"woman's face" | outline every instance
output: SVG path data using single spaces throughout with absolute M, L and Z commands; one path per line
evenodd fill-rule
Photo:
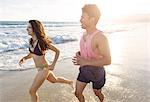
M 30 23 L 28 23 L 27 30 L 28 34 L 32 36 L 33 34 L 34 36 L 34 33 L 32 27 Z

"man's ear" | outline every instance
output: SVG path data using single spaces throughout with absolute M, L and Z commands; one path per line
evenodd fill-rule
M 93 17 L 90 18 L 90 23 L 95 23 L 95 18 Z

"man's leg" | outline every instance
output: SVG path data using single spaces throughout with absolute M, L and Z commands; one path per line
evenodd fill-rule
M 76 82 L 75 95 L 78 99 L 79 101 L 80 102 L 85 102 L 85 100 L 83 94 L 82 94 L 85 87 L 86 87 L 87 83 L 81 82 L 77 80 Z
M 99 98 L 100 102 L 103 102 L 104 98 L 104 96 L 101 91 L 101 89 L 97 90 L 99 89 L 93 89 L 94 92 L 97 97 Z

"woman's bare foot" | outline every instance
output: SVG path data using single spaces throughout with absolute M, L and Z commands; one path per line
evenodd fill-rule
M 74 89 L 73 82 L 74 81 L 70 81 L 69 84 L 70 85 L 72 89 Z

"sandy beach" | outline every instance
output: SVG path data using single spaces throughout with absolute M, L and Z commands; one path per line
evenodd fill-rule
M 112 57 L 112 64 L 106 67 L 106 83 L 103 89 L 103 93 L 105 94 L 105 102 L 150 102 L 150 90 L 149 88 L 150 84 L 149 80 L 150 76 L 150 65 L 148 62 L 150 59 L 150 49 L 149 45 L 150 41 L 149 31 L 148 27 L 150 27 L 150 23 L 142 22 L 144 23 L 136 23 L 129 25 L 127 25 L 129 29 L 123 28 L 126 30 L 119 30 L 111 33 L 107 36 L 109 40 Z M 29 69 L 22 71 L 15 71 L 0 70 L 0 102 L 30 102 L 29 89 L 32 83 L 34 77 L 36 73 L 36 69 Z M 53 84 L 46 81 L 42 85 L 39 90 L 40 102 L 78 102 L 78 101 L 72 92 L 72 88 L 68 85 L 60 84 Z M 78 67 L 73 65 L 71 58 L 67 58 L 59 61 L 56 66 L 54 73 L 58 76 L 62 76 L 70 79 L 75 81 L 78 73 Z M 86 102 L 98 102 L 98 99 L 93 95 L 92 88 L 90 83 L 86 88 L 84 92 Z M 15 69 L 14 67 L 9 69 Z M 73 43 L 78 43 L 77 41 Z M 68 45 L 63 45 L 66 46 Z M 25 51 L 24 54 L 25 56 Z M 18 60 L 20 59 L 15 59 Z
M 28 93 L 28 91 L 31 85 L 35 75 L 37 71 L 36 69 L 29 69 L 31 70 L 23 71 L 6 71 L 2 73 L 1 71 L 0 74 L 0 98 L 1 102 L 30 102 L 30 97 Z M 39 90 L 39 94 L 41 102 L 63 102 L 60 100 L 66 100 L 66 102 L 74 102 L 75 98 L 73 94 L 72 93 L 72 89 L 69 85 L 59 84 L 53 84 L 49 82 L 46 80 Z M 54 72 L 57 75 L 67 77 L 65 78 L 75 79 L 75 75 L 76 76 L 74 73 L 70 73 L 74 71 L 73 70 L 77 72 L 78 71 L 76 67 L 75 69 L 72 63 L 71 64 L 71 59 L 66 59 L 68 60 L 63 61 L 63 63 L 61 62 L 57 64 L 56 69 Z
M 29 69 L 31 70 L 21 71 L 6 71 L 0 72 L 0 101 L 3 102 L 30 102 L 30 98 L 29 91 L 28 93 L 31 84 L 37 71 L 36 69 Z M 73 89 L 68 85 L 62 84 L 56 84 L 51 83 L 46 80 L 42 86 L 40 88 L 38 92 L 40 97 L 40 102 L 78 102 L 76 98 L 73 93 Z M 62 76 L 64 77 L 75 81 L 78 73 L 78 66 L 74 66 L 71 61 L 73 61 L 70 59 L 66 59 L 57 63 L 56 68 L 54 72 L 57 76 Z M 91 85 L 88 85 L 84 92 L 86 99 L 87 102 L 96 102 L 98 101 L 94 95 L 94 94 L 92 91 Z

